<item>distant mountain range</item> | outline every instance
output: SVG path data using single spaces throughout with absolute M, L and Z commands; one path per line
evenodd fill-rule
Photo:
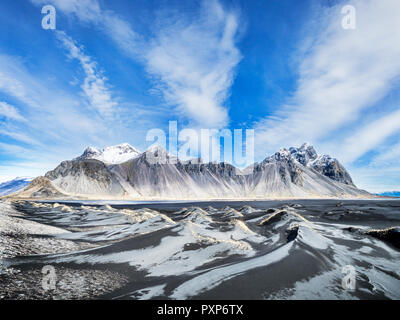
M 29 185 L 33 178 L 29 177 L 18 177 L 14 179 L 0 183 L 0 196 L 4 196 L 10 194 L 19 190 Z
M 318 155 L 312 145 L 304 144 L 298 148 L 281 149 L 273 155 L 266 158 L 261 163 L 255 163 L 251 172 L 246 174 L 228 163 L 204 163 L 199 159 L 182 161 L 172 156 L 162 147 L 152 147 L 143 153 L 128 144 L 124 144 L 101 149 L 90 147 L 85 150 L 82 155 L 72 160 L 64 161 L 55 169 L 46 173 L 45 177 L 38 177 L 27 186 L 12 196 L 40 198 L 74 198 L 81 197 L 101 199 L 138 199 L 142 198 L 173 199 L 209 199 L 270 198 L 349 197 L 367 197 L 372 195 L 365 191 L 357 188 L 354 184 L 350 175 L 338 160 L 326 155 Z M 162 159 L 163 161 L 149 161 L 149 159 Z
M 377 195 L 383 196 L 394 197 L 400 197 L 400 191 L 388 191 L 390 192 L 386 192 L 378 193 Z

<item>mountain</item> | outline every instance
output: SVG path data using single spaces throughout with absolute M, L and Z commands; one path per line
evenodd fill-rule
M 39 198 L 68 197 L 68 195 L 61 190 L 54 186 L 53 182 L 48 179 L 49 178 L 43 177 L 36 177 L 29 185 L 13 194 L 13 196 L 25 198 Z
M 307 143 L 305 143 L 299 148 L 293 148 L 293 147 L 289 149 L 298 162 L 305 166 L 312 168 L 318 172 L 334 180 L 354 187 L 355 186 L 350 175 L 340 163 L 337 159 L 333 158 L 328 155 L 318 155 L 313 147 Z
M 89 147 L 84 151 L 82 155 L 73 160 L 98 160 L 106 164 L 117 164 L 125 162 L 134 158 L 141 154 L 141 152 L 127 143 L 124 143 L 119 145 L 107 147 L 101 150 L 94 147 Z
M 87 160 L 80 160 L 64 161 L 56 168 L 50 172 L 46 173 L 45 177 L 50 180 L 55 187 L 69 194 L 76 195 L 84 194 L 89 195 L 102 195 L 121 196 L 125 194 L 125 191 L 116 178 L 109 170 L 106 164 L 98 160 L 89 159 Z
M 250 177 L 253 185 L 253 193 L 257 196 L 265 194 L 277 197 L 283 196 L 288 197 L 332 196 L 340 197 L 351 196 L 360 196 L 368 194 L 367 192 L 356 188 L 353 184 L 348 184 L 336 179 L 341 174 L 330 174 L 333 172 L 322 171 L 315 169 L 311 163 L 320 157 L 313 155 L 314 148 L 304 145 L 298 149 L 294 148 L 280 150 L 272 156 L 268 157 L 262 162 L 255 165 L 254 172 Z M 301 152 L 293 152 L 297 150 Z
M 221 162 L 204 163 L 199 159 L 182 161 L 172 156 L 162 147 L 153 147 L 142 153 L 126 144 L 100 150 L 93 148 L 86 149 L 82 156 L 69 161 L 64 161 L 56 168 L 45 175 L 46 188 L 51 184 L 53 193 L 74 196 L 125 198 L 170 198 L 179 199 L 188 198 L 192 199 L 211 198 L 249 198 L 296 197 L 300 198 L 315 197 L 361 197 L 372 196 L 367 192 L 356 188 L 349 174 L 338 160 L 326 155 L 319 156 L 311 145 L 304 144 L 299 148 L 282 149 L 258 163 L 254 164 L 253 170 L 247 174 L 228 163 Z M 119 162 L 126 157 L 131 159 L 123 162 Z
M 390 192 L 386 192 L 378 193 L 377 195 L 381 196 L 396 197 L 400 197 L 400 191 L 388 191 Z
M 23 188 L 29 184 L 33 179 L 34 178 L 28 177 L 18 177 L 12 180 L 0 183 L 0 196 L 9 195 L 7 194 L 13 193 Z
M 110 169 L 120 180 L 126 181 L 131 189 L 140 196 L 149 197 L 188 197 L 197 198 L 216 197 L 245 196 L 246 192 L 240 185 L 242 182 L 243 177 L 234 175 L 236 169 L 231 165 L 223 163 L 206 163 L 193 164 L 193 161 L 187 161 L 183 162 L 168 154 L 164 149 L 157 147 L 148 150 L 135 159 L 116 166 L 111 166 Z

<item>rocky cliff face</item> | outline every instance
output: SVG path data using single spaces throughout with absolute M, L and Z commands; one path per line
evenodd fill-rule
M 324 175 L 310 165 L 316 155 L 315 150 L 312 148 L 298 148 L 282 149 L 272 156 L 268 157 L 262 162 L 255 165 L 253 175 L 248 176 L 252 186 L 252 193 L 258 197 L 264 194 L 277 197 L 281 196 L 294 197 L 325 196 L 344 196 L 349 195 L 354 196 L 366 194 L 368 193 L 358 189 L 352 185 L 348 185 Z
M 328 155 L 318 155 L 313 147 L 306 143 L 299 148 L 290 148 L 289 150 L 296 160 L 304 166 L 311 168 L 315 170 L 321 174 L 328 177 L 333 180 L 352 186 L 355 186 L 350 175 L 337 159 L 333 158 Z
M 346 196 L 367 196 L 367 192 L 357 189 L 354 185 L 349 174 L 337 160 L 327 156 L 318 156 L 312 146 L 305 144 L 298 148 L 283 149 L 259 163 L 255 164 L 252 171 L 245 175 L 238 169 L 227 163 L 203 163 L 195 159 L 190 161 L 181 161 L 171 156 L 163 149 L 159 147 L 154 147 L 125 162 L 117 164 L 108 164 L 98 160 L 89 160 L 80 158 L 70 161 L 64 161 L 54 170 L 47 173 L 46 177 L 57 189 L 69 194 L 80 195 L 102 195 L 121 196 L 126 195 L 137 198 L 144 197 L 171 198 L 240 198 L 298 197 L 333 196 L 341 197 Z M 86 155 L 99 155 L 92 150 L 87 150 Z
M 74 160 L 72 161 L 65 161 L 52 171 L 46 173 L 45 177 L 52 181 L 53 185 L 67 193 L 74 194 L 82 194 L 91 195 L 95 194 L 104 195 L 121 196 L 125 194 L 125 191 L 115 176 L 102 161 L 94 160 Z
M 320 156 L 309 164 L 309 166 L 318 172 L 328 177 L 333 180 L 352 186 L 355 186 L 350 175 L 337 159 L 332 158 L 328 155 Z
M 341 166 L 332 167 L 331 171 L 327 169 L 331 163 L 322 159 L 320 164 L 316 160 L 321 159 L 311 146 L 304 145 L 300 148 L 282 149 L 262 162 L 255 165 L 252 172 L 246 175 L 238 174 L 239 170 L 228 163 L 202 163 L 198 161 L 180 161 L 175 158 L 171 158 L 166 151 L 159 148 L 147 151 L 138 157 L 121 165 L 114 166 L 110 169 L 124 181 L 128 181 L 130 187 L 141 196 L 172 197 L 217 197 L 221 198 L 244 197 L 289 197 L 366 195 L 367 193 L 356 188 L 352 183 L 346 171 Z M 345 179 L 351 183 L 343 183 Z M 333 159 L 333 163 L 339 164 Z
M 290 153 L 293 155 L 296 160 L 304 166 L 306 166 L 311 162 L 316 159 L 317 159 L 318 155 L 313 146 L 309 145 L 308 143 L 304 143 L 300 148 L 297 148 L 293 147 L 289 148 Z

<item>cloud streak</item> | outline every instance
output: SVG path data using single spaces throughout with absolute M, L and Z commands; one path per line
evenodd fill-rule
M 23 117 L 21 115 L 17 109 L 13 106 L 3 101 L 4 102 L 0 102 L 0 118 L 3 117 L 10 120 L 13 120 L 26 122 L 26 119 Z
M 144 8 L 145 17 L 136 20 L 136 13 L 114 12 L 103 0 L 30 0 L 37 5 L 54 4 L 60 17 L 65 18 L 64 14 L 78 22 L 74 27 L 90 27 L 112 40 L 106 46 L 117 47 L 132 63 L 127 70 L 144 70 L 143 81 L 145 90 L 152 85 L 151 93 L 158 93 L 167 109 L 157 113 L 152 102 L 159 100 L 157 94 L 144 102 L 150 109 L 140 111 L 137 101 L 121 102 L 115 99 L 106 78 L 96 64 L 95 57 L 88 56 L 85 49 L 63 32 L 55 32 L 70 58 L 79 63 L 85 75 L 74 82 L 81 83 L 81 100 L 74 95 L 63 95 L 63 89 L 56 94 L 20 67 L 21 63 L 10 57 L 0 57 L 0 90 L 37 111 L 37 115 L 20 114 L 39 123 L 28 125 L 46 128 L 46 134 L 53 135 L 50 140 L 62 144 L 70 138 L 79 139 L 73 128 L 90 137 L 98 136 L 100 126 L 115 126 L 113 115 L 132 126 L 126 132 L 138 132 L 137 123 L 147 117 L 146 129 L 153 125 L 149 111 L 163 115 L 154 123 L 161 127 L 167 118 L 180 120 L 184 127 L 222 127 L 229 124 L 229 97 L 241 57 L 239 38 L 242 13 L 221 5 L 217 0 L 201 1 L 186 7 L 170 5 L 149 11 Z M 355 164 L 366 161 L 362 157 L 372 151 L 375 156 L 372 166 L 381 166 L 397 153 L 384 148 L 390 139 L 400 131 L 398 106 L 390 104 L 390 93 L 398 89 L 400 73 L 400 22 L 398 15 L 400 4 L 398 0 L 347 0 L 333 6 L 318 7 L 307 31 L 307 37 L 298 44 L 298 53 L 289 64 L 298 66 L 297 73 L 288 76 L 298 84 L 292 94 L 267 117 L 255 123 L 257 161 L 281 147 L 299 145 L 306 140 L 316 145 L 316 149 L 332 154 L 349 165 L 354 163 L 355 181 L 373 181 L 366 178 L 368 168 L 361 170 Z M 349 4 L 356 8 L 357 25 L 355 30 L 344 30 L 341 25 L 342 18 L 341 7 Z M 27 142 L 15 118 L 9 128 L 14 140 L 23 143 Z M 14 100 L 6 101 L 20 107 Z M 268 51 L 268 45 L 261 48 Z
M 203 3 L 203 7 L 198 19 L 189 20 L 179 16 L 169 16 L 170 25 L 158 31 L 155 37 L 151 42 L 147 54 L 145 55 L 148 72 L 160 81 L 159 88 L 170 105 L 177 106 L 178 112 L 200 125 L 217 126 L 225 126 L 228 121 L 228 112 L 224 103 L 229 95 L 229 90 L 233 82 L 235 72 L 235 68 L 241 59 L 241 54 L 234 44 L 238 26 L 238 18 L 235 13 L 224 10 L 218 2 Z
M 177 115 L 188 119 L 192 124 L 216 127 L 224 126 L 229 122 L 228 109 L 226 104 L 235 75 L 235 69 L 241 59 L 241 54 L 235 43 L 237 36 L 239 20 L 237 12 L 225 10 L 217 0 L 202 1 L 200 10 L 195 17 L 178 14 L 172 10 L 166 15 L 168 22 L 162 19 L 155 24 L 163 28 L 154 31 L 154 35 L 145 37 L 135 32 L 129 22 L 121 18 L 112 11 L 102 9 L 97 0 L 72 1 L 52 0 L 50 2 L 67 15 L 73 15 L 82 22 L 92 24 L 109 36 L 118 46 L 121 50 L 136 62 L 143 64 L 154 81 L 154 85 Z M 49 0 L 30 0 L 37 5 L 49 4 Z M 96 87 L 92 88 L 88 86 L 87 90 L 97 95 Z
M 296 145 L 305 140 L 322 145 L 326 143 L 348 161 L 353 161 L 399 129 L 395 124 L 387 127 L 384 134 L 375 139 L 370 135 L 368 140 L 367 129 L 381 128 L 384 123 L 390 122 L 389 115 L 376 123 L 376 128 L 372 126 L 360 130 L 355 136 L 344 141 L 340 139 L 335 140 L 335 130 L 341 130 L 350 134 L 359 126 L 358 122 L 362 114 L 382 99 L 392 88 L 393 83 L 400 74 L 400 21 L 398 17 L 400 2 L 395 0 L 363 1 L 356 0 L 345 3 L 356 7 L 357 25 L 356 30 L 346 30 L 341 27 L 341 22 L 340 5 L 318 12 L 323 17 L 314 31 L 316 35 L 306 40 L 311 46 L 307 47 L 299 68 L 299 76 L 297 89 L 286 105 L 282 106 L 276 113 L 257 124 L 258 144 L 274 149 L 283 145 Z M 363 137 L 362 147 L 357 146 L 357 139 Z
M 57 38 L 68 52 L 68 57 L 78 60 L 85 74 L 84 82 L 81 87 L 91 107 L 99 112 L 102 116 L 111 117 L 118 107 L 118 103 L 114 101 L 106 84 L 107 78 L 100 74 L 97 70 L 96 64 L 91 57 L 85 55 L 83 47 L 79 46 L 76 42 L 63 31 L 56 31 Z
M 102 30 L 106 34 L 124 51 L 128 54 L 137 54 L 137 50 L 141 47 L 140 38 L 134 31 L 131 25 L 111 10 L 106 10 L 102 9 L 98 0 L 31 0 L 32 3 L 36 5 L 46 5 L 50 3 L 54 5 L 59 10 L 68 15 L 74 16 L 80 21 L 87 24 L 92 24 Z
M 358 158 L 370 150 L 375 146 L 379 145 L 394 133 L 400 131 L 400 109 L 380 118 L 364 126 L 343 141 L 343 153 L 342 160 L 345 162 L 350 163 Z
M 1 142 L 1 153 L 14 157 L 13 165 L 22 160 L 42 159 L 44 161 L 58 161 L 70 156 L 71 149 L 81 148 L 80 144 L 83 138 L 89 141 L 99 141 L 98 135 L 105 129 L 99 124 L 103 122 L 92 114 L 90 118 L 86 111 L 79 102 L 67 92 L 59 88 L 55 88 L 44 81 L 40 76 L 36 78 L 24 65 L 18 58 L 0 54 L 0 92 L 4 93 L 18 105 L 24 106 L 23 119 L 27 121 L 7 121 L 2 124 L 0 131 L 1 138 L 8 137 L 14 141 Z M 3 115 L 6 111 L 8 116 L 12 115 L 14 119 L 21 120 L 21 114 L 16 112 L 16 107 L 11 108 L 7 102 L 1 106 Z

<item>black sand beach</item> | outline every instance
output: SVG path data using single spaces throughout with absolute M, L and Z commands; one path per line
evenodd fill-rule
M 24 201 L 0 203 L 0 249 L 1 257 L 0 280 L 0 299 L 400 299 L 400 250 L 399 246 L 400 200 L 286 200 L 282 201 L 251 201 L 213 202 L 92 205 L 77 203 L 43 203 Z M 355 288 L 342 283 L 348 278 L 349 265 L 354 270 Z M 46 272 L 50 265 L 57 278 L 51 283 Z M 46 283 L 54 285 L 49 289 Z

